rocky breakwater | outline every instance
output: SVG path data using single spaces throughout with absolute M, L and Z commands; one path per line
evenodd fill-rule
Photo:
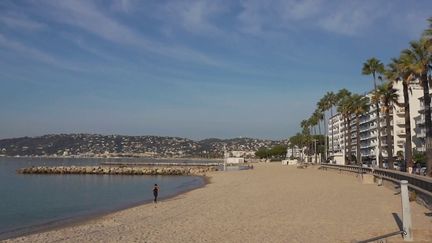
M 85 174 L 108 175 L 195 175 L 204 176 L 207 172 L 218 171 L 217 167 L 213 166 L 201 167 L 128 167 L 120 166 L 122 167 L 102 166 L 37 166 L 32 167 L 22 168 L 18 170 L 17 169 L 17 173 L 24 174 Z

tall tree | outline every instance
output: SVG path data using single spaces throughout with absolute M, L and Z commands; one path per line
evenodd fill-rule
M 326 94 L 327 98 L 327 106 L 329 107 L 330 113 L 330 118 L 333 118 L 333 108 L 337 103 L 337 97 L 333 92 L 329 92 Z M 331 142 L 332 154 L 334 154 L 334 124 L 332 124 L 331 127 Z
M 432 131 L 431 106 L 431 97 L 429 93 L 429 81 L 428 72 L 431 67 L 432 63 L 432 41 L 425 38 L 415 41 L 410 42 L 410 47 L 402 52 L 405 57 L 409 63 L 409 68 L 412 73 L 420 80 L 421 85 L 423 89 L 423 100 L 425 119 L 426 139 L 425 144 L 426 148 L 427 168 L 426 173 L 428 176 L 432 176 Z
M 300 125 L 302 129 L 302 133 L 304 137 L 303 142 L 303 146 L 308 146 L 307 148 L 308 155 L 310 152 L 310 133 L 310 124 L 309 120 L 306 119 L 301 121 Z M 303 147 L 302 149 L 302 153 L 304 153 Z M 305 158 L 302 158 L 302 162 L 304 159 Z
M 325 96 L 320 99 L 320 100 L 317 104 L 317 106 L 318 110 L 322 113 L 323 117 L 323 121 L 324 135 L 325 138 L 324 143 L 324 160 L 327 160 L 327 134 L 326 119 L 326 115 L 325 113 L 327 109 L 326 110 L 325 101 Z
M 409 67 L 410 63 L 408 58 L 404 55 L 402 55 L 397 59 L 393 58 L 387 69 L 385 73 L 386 77 L 389 81 L 401 82 L 403 89 L 403 96 L 404 100 L 403 105 L 404 109 L 405 131 L 405 152 L 406 168 L 406 172 L 411 171 L 414 165 L 412 145 L 411 124 L 410 110 L 409 93 L 409 85 L 411 84 L 413 75 L 412 76 Z
M 429 24 L 429 27 L 424 31 L 423 36 L 425 38 L 429 40 L 432 40 L 432 18 L 431 16 L 428 20 Z
M 356 123 L 356 152 L 357 164 L 361 165 L 362 163 L 360 147 L 360 116 L 365 113 L 368 112 L 369 108 L 369 100 L 367 97 L 356 94 L 355 94 L 351 96 L 352 111 L 355 115 Z
M 324 146 L 325 147 L 324 156 L 325 160 L 327 160 L 328 156 L 328 131 L 329 133 L 328 128 L 326 124 L 326 111 L 330 110 L 332 107 L 332 100 L 334 100 L 334 96 L 333 92 L 327 92 L 320 100 L 317 105 L 319 110 L 323 113 L 324 131 L 325 135 Z
M 324 119 L 324 112 L 322 112 L 318 106 L 314 113 L 314 115 L 318 121 L 318 132 L 319 136 L 317 137 L 321 137 L 323 135 L 322 132 L 321 127 L 321 123 Z M 321 147 L 321 139 L 317 139 L 316 137 L 317 143 L 317 148 L 320 147 Z M 323 155 L 320 151 L 320 161 L 322 161 L 323 157 Z
M 375 58 L 370 58 L 363 64 L 362 73 L 364 75 L 372 75 L 373 77 L 374 85 L 374 89 L 375 93 L 377 89 L 376 79 L 378 74 L 382 74 L 384 71 L 384 67 L 383 63 L 379 60 Z M 379 107 L 379 103 L 378 100 L 375 104 L 376 108 L 377 126 L 377 130 L 378 152 L 378 157 L 376 158 L 379 164 L 382 165 L 381 144 L 381 134 L 380 123 L 381 123 Z
M 319 140 L 316 138 L 320 137 L 317 135 L 321 135 L 321 130 L 320 125 L 322 118 L 323 120 L 323 115 L 319 109 L 316 109 L 312 115 L 310 119 L 310 122 L 313 127 L 314 125 L 314 130 L 313 145 L 315 157 L 315 162 L 316 164 L 318 160 L 318 156 L 317 149 L 319 145 Z M 318 134 L 315 129 L 317 126 L 318 128 Z
M 386 126 L 386 134 L 387 152 L 388 164 L 390 169 L 394 169 L 393 162 L 394 164 L 393 151 L 393 143 L 392 139 L 393 137 L 391 133 L 392 130 L 391 123 L 390 111 L 393 110 L 394 106 L 398 104 L 398 98 L 397 90 L 393 88 L 392 82 L 388 82 L 379 86 L 374 94 L 374 99 L 380 99 L 382 106 L 382 110 L 385 114 Z
M 350 94 L 341 98 L 338 103 L 338 112 L 341 114 L 344 121 L 345 128 L 344 129 L 344 149 L 346 157 L 345 155 L 344 161 L 348 158 L 348 162 L 345 162 L 345 164 L 350 164 L 351 162 L 352 141 L 351 136 L 351 117 L 353 109 L 351 108 L 353 107 L 351 94 Z

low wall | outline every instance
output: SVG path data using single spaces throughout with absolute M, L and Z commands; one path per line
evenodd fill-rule
M 100 166 L 54 166 L 56 167 L 48 166 L 40 166 L 36 167 L 32 167 L 24 168 L 17 170 L 17 173 L 24 174 L 86 174 L 109 175 L 205 175 L 205 173 L 218 170 L 218 168 L 214 166 L 200 167 L 155 167 L 129 167 L 121 166 L 123 167 Z

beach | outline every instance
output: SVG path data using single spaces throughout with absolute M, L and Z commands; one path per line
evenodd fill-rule
M 117 212 L 90 220 L 78 224 L 5 241 L 6 242 L 350 242 L 354 240 L 362 240 L 400 230 L 394 215 L 401 217 L 401 208 L 400 195 L 383 186 L 361 184 L 356 177 L 328 171 L 322 171 L 315 167 L 301 169 L 291 166 L 283 166 L 279 163 L 256 164 L 252 170 L 207 173 L 210 183 L 203 187 L 163 201 L 157 204 L 146 204 Z M 415 242 L 429 242 L 432 238 L 432 218 L 430 210 L 412 201 L 411 206 Z M 389 242 L 402 242 L 401 236 L 389 238 Z

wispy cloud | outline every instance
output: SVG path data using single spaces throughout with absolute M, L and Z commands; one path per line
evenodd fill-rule
M 197 34 L 222 34 L 223 31 L 210 19 L 215 18 L 228 11 L 229 2 L 225 1 L 212 1 L 208 0 L 198 1 L 192 0 L 194 1 L 178 1 L 168 2 L 162 9 L 160 15 L 160 19 L 165 19 L 168 24 L 182 28 L 189 32 Z
M 373 25 L 378 19 L 386 14 L 388 10 L 385 6 L 379 5 L 372 3 L 364 4 L 364 2 L 344 2 L 335 7 L 334 11 L 328 12 L 325 16 L 320 18 L 318 22 L 319 26 L 328 31 L 345 35 L 357 35 L 362 34 L 365 30 Z
M 241 2 L 243 10 L 239 13 L 238 18 L 240 25 L 240 31 L 246 33 L 264 36 L 267 32 L 282 31 L 304 28 L 304 27 L 315 28 L 325 31 L 349 36 L 363 33 L 363 31 L 374 24 L 379 18 L 388 13 L 388 7 L 384 4 L 369 2 L 336 1 L 312 0 L 299 1 L 295 0 L 272 0 L 268 1 L 250 0 L 246 0 Z
M 112 10 L 121 12 L 130 13 L 134 8 L 134 6 L 136 2 L 136 0 L 113 0 L 111 4 L 111 8 Z
M 239 22 L 239 30 L 244 33 L 260 36 L 266 36 L 267 34 L 294 29 L 300 24 L 309 24 L 321 14 L 322 14 L 323 7 L 322 0 L 307 0 L 303 1 L 291 0 L 272 0 L 268 1 L 250 0 L 241 1 L 241 10 L 238 15 L 237 18 Z
M 57 62 L 55 58 L 48 54 L 37 49 L 27 46 L 24 44 L 18 41 L 12 40 L 7 38 L 2 34 L 0 32 L 0 45 L 10 50 L 12 50 L 25 55 L 30 58 L 31 58 L 47 63 L 53 64 Z
M 1 16 L 0 17 L 0 22 L 9 27 L 10 28 L 15 28 L 28 30 L 33 31 L 38 31 L 43 29 L 46 28 L 46 25 L 42 23 L 30 19 L 22 15 L 14 14 L 8 13 L 10 14 L 5 14 Z
M 24 57 L 24 59 L 31 59 L 35 61 L 45 63 L 55 67 L 67 70 L 74 71 L 82 71 L 89 70 L 89 67 L 85 67 L 79 64 L 69 62 L 62 59 L 59 59 L 46 52 L 33 47 L 27 45 L 19 41 L 9 38 L 4 35 L 0 33 L 0 47 L 13 52 Z
M 118 44 L 135 48 L 139 48 L 139 50 L 157 54 L 168 57 L 207 65 L 220 66 L 224 64 L 205 54 L 190 48 L 184 46 L 180 46 L 176 44 L 165 44 L 149 39 L 141 33 L 121 23 L 108 15 L 89 1 L 71 1 L 66 0 L 57 2 L 49 1 L 46 2 L 47 6 L 51 9 L 56 21 L 60 22 L 83 29 L 90 33 L 103 39 Z

